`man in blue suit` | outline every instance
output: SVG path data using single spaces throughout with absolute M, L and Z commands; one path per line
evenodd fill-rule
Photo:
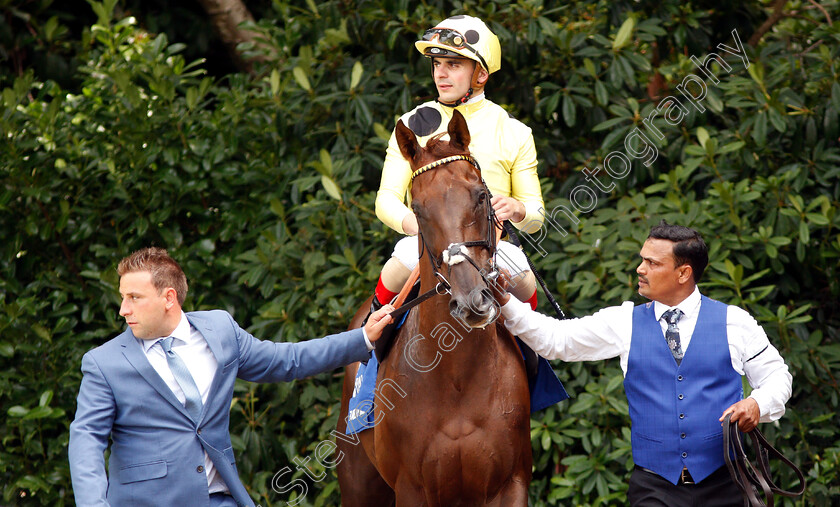
M 373 314 L 364 328 L 299 343 L 260 341 L 242 329 L 226 311 L 182 312 L 188 282 L 180 266 L 164 249 L 150 248 L 137 251 L 119 263 L 121 312 L 130 329 L 84 355 L 82 362 L 83 377 L 77 401 L 76 416 L 70 427 L 69 459 L 76 502 L 80 506 L 255 506 L 237 475 L 229 431 L 229 413 L 235 378 L 259 382 L 291 381 L 368 358 L 372 346 L 390 320 L 390 305 Z M 103 454 L 111 437 L 112 442 L 107 476 Z

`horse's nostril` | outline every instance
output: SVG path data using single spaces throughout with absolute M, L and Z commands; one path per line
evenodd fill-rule
M 493 300 L 493 296 L 490 290 L 485 288 L 481 290 L 475 289 L 470 293 L 469 298 L 470 309 L 474 312 L 480 314 L 484 314 L 492 304 Z
M 461 311 L 460 306 L 455 300 L 455 298 L 452 298 L 449 303 L 449 307 L 450 313 L 453 317 L 459 318 Z

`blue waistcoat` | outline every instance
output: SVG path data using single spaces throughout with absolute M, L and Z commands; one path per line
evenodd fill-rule
M 632 423 L 631 440 L 634 464 L 649 469 L 676 485 L 683 467 L 687 468 L 695 481 L 701 481 L 724 464 L 722 427 L 718 419 L 725 409 L 743 398 L 741 375 L 732 368 L 726 329 L 727 305 L 701 295 L 701 303 L 696 327 L 681 364 L 677 365 L 654 313 L 654 304 L 639 305 L 634 308 L 630 351 L 624 384 Z

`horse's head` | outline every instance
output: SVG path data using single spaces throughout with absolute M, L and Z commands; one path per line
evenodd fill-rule
M 429 256 L 435 275 L 449 285 L 450 297 L 449 309 L 453 316 L 472 327 L 484 327 L 494 321 L 498 314 L 498 308 L 494 300 L 485 275 L 495 271 L 494 259 L 495 249 L 495 219 L 490 201 L 491 196 L 481 176 L 478 166 L 469 154 L 470 137 L 465 118 L 456 110 L 448 126 L 449 141 L 444 141 L 441 134 L 430 139 L 424 148 L 420 146 L 414 133 L 400 121 L 396 128 L 396 137 L 402 154 L 409 162 L 413 173 L 411 190 L 412 208 L 419 223 L 421 252 L 425 249 Z

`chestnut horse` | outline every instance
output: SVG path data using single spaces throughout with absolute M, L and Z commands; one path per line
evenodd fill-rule
M 532 463 L 529 423 L 530 402 L 527 376 L 522 357 L 513 337 L 496 319 L 500 313 L 484 274 L 495 270 L 496 221 L 491 209 L 489 192 L 468 149 L 470 135 L 464 118 L 456 110 L 448 126 L 449 142 L 436 135 L 422 148 L 411 130 L 400 121 L 395 130 L 400 149 L 412 168 L 411 205 L 419 224 L 421 291 L 437 290 L 439 294 L 413 308 L 379 367 L 374 414 L 375 426 L 352 437 L 343 435 L 358 362 L 346 369 L 339 420 L 336 458 L 343 506 L 348 507 L 415 506 L 527 506 Z M 358 327 L 367 312 L 362 307 L 350 327 Z

